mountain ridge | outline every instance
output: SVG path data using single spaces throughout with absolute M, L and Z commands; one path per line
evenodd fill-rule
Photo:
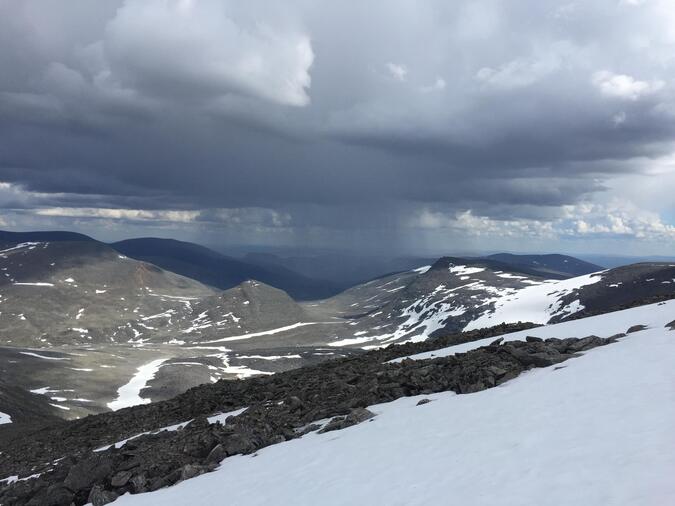
M 136 259 L 143 260 L 223 290 L 234 287 L 247 280 L 253 279 L 286 291 L 296 300 L 302 300 L 325 297 L 336 293 L 336 289 L 328 282 L 308 278 L 281 266 L 273 270 L 227 256 L 205 247 L 192 243 L 170 239 L 152 238 L 137 238 L 112 243 L 112 247 L 121 253 Z

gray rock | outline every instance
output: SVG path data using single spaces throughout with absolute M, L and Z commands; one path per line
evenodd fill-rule
M 122 487 L 127 484 L 130 479 L 132 475 L 132 471 L 122 471 L 115 474 L 111 479 L 111 487 Z
M 319 433 L 323 433 L 342 429 L 362 422 L 374 418 L 375 414 L 364 408 L 355 408 L 346 417 L 334 417 L 324 428 L 319 431 Z
M 50 487 L 46 492 L 46 496 L 36 503 L 41 506 L 70 506 L 73 500 L 74 496 L 73 492 L 69 490 L 62 484 L 57 484 Z
M 91 490 L 88 497 L 88 501 L 94 506 L 103 506 L 110 503 L 114 501 L 119 497 L 118 494 L 112 491 L 104 490 L 101 486 L 95 485 Z
M 648 329 L 647 328 L 647 326 L 641 324 L 639 325 L 634 325 L 629 328 L 626 332 L 628 334 L 644 330 Z
M 222 444 L 217 444 L 211 451 L 207 457 L 206 460 L 207 463 L 219 463 L 227 456 L 227 452 Z
M 193 478 L 200 475 L 205 473 L 209 470 L 207 466 L 198 465 L 194 464 L 187 464 L 181 469 L 180 480 L 181 481 Z
M 79 462 L 71 467 L 63 484 L 69 489 L 75 492 L 88 489 L 94 484 L 105 479 L 112 471 L 112 467 L 110 462 L 103 458 L 93 457 Z
M 129 481 L 135 493 L 139 493 L 147 491 L 147 477 L 143 474 L 139 474 L 141 475 L 136 475 L 132 477 Z
M 227 456 L 238 454 L 244 454 L 254 450 L 256 446 L 250 436 L 240 433 L 235 433 L 227 438 L 222 444 Z
M 574 353 L 582 351 L 601 345 L 603 342 L 602 338 L 595 336 L 588 336 L 568 345 L 567 352 Z

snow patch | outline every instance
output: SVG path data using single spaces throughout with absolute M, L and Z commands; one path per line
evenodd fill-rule
M 107 404 L 108 408 L 114 411 L 131 406 L 142 404 L 148 404 L 152 400 L 140 397 L 140 392 L 146 387 L 148 382 L 152 380 L 162 365 L 168 359 L 158 359 L 139 367 L 136 373 L 129 382 L 118 389 L 117 399 Z
M 210 341 L 205 341 L 204 344 L 250 339 L 250 338 L 265 335 L 272 335 L 305 326 L 312 325 L 332 324 L 336 322 L 305 322 L 301 323 L 298 323 L 274 329 L 241 335 L 233 336 Z

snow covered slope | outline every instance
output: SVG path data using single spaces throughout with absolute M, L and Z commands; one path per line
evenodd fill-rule
M 505 342 L 511 341 L 524 340 L 529 336 L 544 339 L 555 337 L 561 339 L 573 337 L 583 337 L 591 335 L 606 338 L 619 334 L 636 331 L 636 327 L 647 329 L 655 329 L 661 331 L 675 327 L 675 300 L 652 304 L 556 324 L 547 325 L 522 331 L 510 333 L 502 336 Z M 492 337 L 449 347 L 399 358 L 395 360 L 399 362 L 407 358 L 415 360 L 421 360 L 440 357 L 462 353 L 484 346 L 488 345 L 497 338 Z
M 395 343 L 424 341 L 438 332 L 450 333 L 490 327 L 503 323 L 529 322 L 541 324 L 563 321 L 571 316 L 601 313 L 655 297 L 675 296 L 675 265 L 659 263 L 638 264 L 562 280 L 545 279 L 529 275 L 494 261 L 443 258 L 398 289 L 393 297 L 388 298 L 353 323 L 349 333 L 329 345 L 338 347 L 358 346 L 366 349 Z
M 405 398 L 368 408 L 378 415 L 372 420 L 337 432 L 308 434 L 303 438 L 265 448 L 254 455 L 229 457 L 216 471 L 155 492 L 119 498 L 114 504 L 136 506 L 227 503 L 240 505 L 293 504 L 301 505 L 384 504 L 416 505 L 454 504 L 522 506 L 547 504 L 559 506 L 576 505 L 652 506 L 670 504 L 675 496 L 675 472 L 674 435 L 675 333 L 662 323 L 675 317 L 675 307 L 671 302 L 538 329 L 545 335 L 586 335 L 606 327 L 608 332 L 643 323 L 650 328 L 632 333 L 612 345 L 597 348 L 559 366 L 533 370 L 496 388 L 465 395 L 446 393 L 424 396 L 433 402 L 417 406 L 420 397 Z

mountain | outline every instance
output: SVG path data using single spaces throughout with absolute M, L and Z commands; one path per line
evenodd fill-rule
M 339 291 L 332 283 L 319 279 L 313 279 L 296 273 L 280 265 L 263 266 L 229 257 L 197 244 L 169 239 L 149 238 L 138 238 L 113 243 L 112 247 L 126 256 L 151 263 L 165 269 L 199 281 L 205 284 L 221 289 L 228 289 L 248 280 L 256 280 L 283 290 L 297 300 L 319 299 L 333 295 Z
M 88 236 L 78 233 L 66 231 L 46 231 L 20 232 L 0 231 L 0 245 L 9 244 L 16 244 L 24 242 L 49 242 L 70 241 L 87 242 L 95 240 Z
M 638 304 L 675 297 L 675 264 L 661 263 L 637 264 L 566 279 L 546 279 L 537 275 L 528 267 L 514 267 L 491 259 L 467 259 L 444 257 L 427 269 L 419 269 L 416 276 L 408 278 L 408 282 L 390 289 L 383 282 L 379 298 L 370 295 L 368 304 L 360 306 L 358 301 L 354 302 L 354 309 L 361 307 L 364 313 L 355 318 L 343 333 L 344 337 L 328 344 L 335 347 L 359 347 L 366 348 L 410 341 L 422 341 L 431 337 L 459 331 L 490 327 L 503 323 L 528 322 L 539 324 L 562 321 L 571 317 L 602 313 Z M 356 294 L 358 288 L 349 291 Z
M 125 255 L 96 240 L 7 242 L 0 250 L 0 368 L 10 390 L 43 396 L 48 402 L 42 406 L 44 415 L 72 418 L 169 398 L 195 386 L 227 379 L 263 376 L 319 363 L 328 359 L 363 354 L 363 350 L 406 342 L 436 341 L 449 334 L 522 321 L 540 324 L 576 318 L 673 297 L 675 274 L 673 264 L 639 264 L 561 280 L 541 277 L 536 267 L 510 265 L 493 259 L 445 257 L 428 266 L 390 274 L 362 283 L 330 298 L 299 303 L 282 290 L 258 281 L 246 281 L 224 291 Z M 0 413 L 6 407 L 0 395 Z
M 557 276 L 570 277 L 582 275 L 600 271 L 603 267 L 569 256 L 557 254 L 533 255 L 518 255 L 506 253 L 500 253 L 487 256 L 487 258 L 494 260 L 516 267 L 522 267 L 534 270 L 544 277 L 553 277 Z
M 675 380 L 674 301 L 669 301 L 506 334 L 474 331 L 472 342 L 429 350 L 429 343 L 409 343 L 263 378 L 200 386 L 167 401 L 140 406 L 7 436 L 0 425 L 0 477 L 0 503 L 9 505 L 38 504 L 114 504 L 139 506 L 220 503 L 225 496 L 232 504 L 441 504 L 449 501 L 465 504 L 600 504 L 666 504 L 675 492 L 671 476 L 675 469 L 669 446 L 672 439 L 672 385 Z
M 72 241 L 54 242 L 22 242 L 0 251 L 0 320 L 5 336 L 4 343 L 26 346 L 47 346 L 57 344 L 84 344 L 92 342 L 116 342 L 137 337 L 143 330 L 141 319 L 146 316 L 169 311 L 179 311 L 192 299 L 214 294 L 214 290 L 196 281 L 161 269 L 151 264 L 130 259 L 98 241 Z
M 248 281 L 223 292 L 149 263 L 132 259 L 97 241 L 9 242 L 0 251 L 0 370 L 7 381 L 8 392 L 36 394 L 49 401 L 43 406 L 42 415 L 72 418 L 149 401 L 168 398 L 196 385 L 221 379 L 263 375 L 349 354 L 349 351 L 326 349 L 325 341 L 334 338 L 335 322 L 318 319 L 283 291 L 256 281 Z M 0 395 L 0 412 L 7 413 L 13 409 L 8 399 Z
M 584 254 L 579 256 L 579 257 L 589 262 L 603 266 L 606 268 L 611 268 L 629 265 L 637 263 L 654 262 L 666 262 L 675 263 L 675 256 L 661 256 L 657 255 L 639 256 L 626 256 L 606 254 L 602 255 L 598 254 Z

